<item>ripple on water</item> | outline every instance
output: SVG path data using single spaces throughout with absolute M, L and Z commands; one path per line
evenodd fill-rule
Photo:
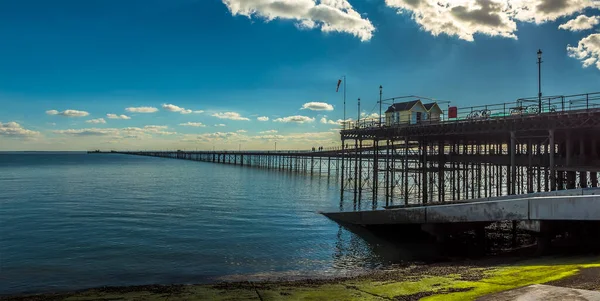
M 273 277 L 286 276 L 292 277 L 326 275 L 340 275 L 380 266 L 386 263 L 370 245 L 317 213 L 318 211 L 337 210 L 339 203 L 339 191 L 335 181 L 328 182 L 325 177 L 313 177 L 285 172 L 187 161 L 115 155 L 59 154 L 0 155 L 0 165 L 3 171 L 0 177 L 0 278 L 0 293 L 36 292 L 77 289 L 108 285 L 129 285 L 155 283 L 191 283 L 224 279 Z

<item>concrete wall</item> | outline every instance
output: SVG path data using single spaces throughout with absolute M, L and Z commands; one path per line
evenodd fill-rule
M 576 195 L 562 196 L 567 191 L 560 191 L 549 193 L 544 196 L 514 198 L 510 199 L 498 198 L 492 201 L 482 201 L 458 204 L 438 205 L 422 207 L 404 208 L 356 212 L 345 212 L 323 213 L 328 217 L 337 222 L 361 225 L 423 224 L 427 223 L 444 224 L 442 223 L 491 222 L 508 220 L 519 221 L 539 221 L 543 220 L 566 221 L 600 221 L 600 189 L 581 189 L 569 191 Z
M 443 223 L 466 222 L 483 222 L 507 220 L 524 220 L 528 219 L 528 208 L 529 204 L 527 199 L 512 200 L 459 204 L 453 205 L 433 206 L 426 209 L 427 218 L 426 216 L 427 223 Z
M 596 195 L 592 195 L 588 196 L 566 197 L 549 197 L 529 200 L 529 220 L 559 220 L 582 221 L 600 221 L 600 197 Z

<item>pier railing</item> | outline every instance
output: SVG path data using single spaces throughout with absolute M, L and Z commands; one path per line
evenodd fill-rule
M 537 116 L 541 114 L 565 114 L 593 110 L 600 110 L 600 92 L 582 94 L 553 96 L 522 98 L 512 102 L 475 106 L 457 108 L 456 117 L 449 118 L 448 114 L 448 110 L 442 110 L 442 114 L 439 118 L 433 119 L 413 120 L 411 115 L 397 120 L 387 121 L 384 115 L 377 118 L 369 118 L 358 121 L 351 121 L 345 122 L 342 126 L 342 130 L 375 128 L 382 127 L 413 126 L 446 123 L 469 122 L 475 122 L 483 120 L 514 118 L 521 118 Z

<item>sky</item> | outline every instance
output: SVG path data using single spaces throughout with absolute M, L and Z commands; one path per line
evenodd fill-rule
M 357 99 L 361 97 L 361 115 L 368 116 L 378 113 L 379 85 L 385 98 L 407 95 L 416 95 L 450 101 L 452 106 L 462 107 L 510 102 L 519 98 L 538 96 L 537 50 L 543 50 L 542 87 L 543 95 L 566 95 L 600 91 L 600 1 L 592 0 L 212 0 L 0 0 L 0 151 L 19 150 L 194 150 L 258 150 L 287 149 L 339 146 L 339 122 L 345 118 L 358 118 Z M 338 80 L 346 76 L 346 110 L 343 103 L 343 86 L 336 92 Z

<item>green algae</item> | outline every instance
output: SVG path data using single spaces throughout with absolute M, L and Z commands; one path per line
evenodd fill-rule
M 89 290 L 76 293 L 59 295 L 46 295 L 49 299 L 56 300 L 82 301 L 93 300 L 124 300 L 128 301 L 143 300 L 218 300 L 326 300 L 418 300 L 472 300 L 486 295 L 530 285 L 550 282 L 576 275 L 580 270 L 590 268 L 600 268 L 600 257 L 566 259 L 562 258 L 545 258 L 518 262 L 513 265 L 507 265 L 479 267 L 475 266 L 453 267 L 445 274 L 443 266 L 432 267 L 428 266 L 419 267 L 413 271 L 393 272 L 347 279 L 319 281 L 244 283 L 213 285 L 165 286 L 131 287 Z M 27 300 L 27 296 L 10 298 L 7 300 Z

